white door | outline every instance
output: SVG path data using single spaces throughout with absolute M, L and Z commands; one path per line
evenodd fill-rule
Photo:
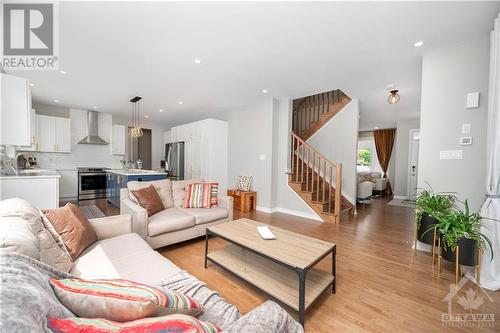
M 71 152 L 71 130 L 70 119 L 66 118 L 54 117 L 55 123 L 55 129 L 56 127 L 55 136 L 56 136 L 55 143 L 56 144 L 55 149 L 56 152 L 64 152 L 68 153 Z
M 419 129 L 411 129 L 410 132 L 409 157 L 409 174 L 408 191 L 410 200 L 416 200 L 417 192 L 418 165 L 420 132 Z

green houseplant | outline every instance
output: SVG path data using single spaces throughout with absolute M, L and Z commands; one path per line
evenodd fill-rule
M 480 232 L 481 220 L 486 218 L 482 216 L 479 212 L 475 212 L 471 213 L 469 207 L 467 200 L 465 201 L 463 210 L 455 209 L 445 214 L 437 216 L 438 223 L 424 231 L 424 235 L 436 228 L 439 232 L 442 245 L 442 256 L 445 260 L 454 261 L 457 245 L 460 249 L 459 254 L 459 264 L 469 266 L 476 266 L 478 262 L 478 250 L 483 253 L 487 245 L 491 251 L 491 261 L 493 258 L 493 251 L 492 244 L 489 238 Z
M 432 245 L 433 241 L 433 235 L 430 233 L 425 232 L 438 223 L 438 217 L 448 214 L 454 206 L 457 198 L 452 194 L 448 193 L 435 193 L 431 187 L 427 190 L 420 190 L 416 199 L 416 216 L 417 238 L 418 240 L 427 244 Z

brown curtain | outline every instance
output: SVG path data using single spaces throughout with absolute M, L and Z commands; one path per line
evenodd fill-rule
M 394 142 L 395 138 L 396 130 L 397 129 L 392 128 L 388 129 L 374 130 L 373 134 L 374 136 L 375 145 L 379 163 L 384 173 L 383 178 L 387 178 L 387 171 L 392 152 Z M 392 188 L 390 183 L 388 180 L 387 185 L 387 190 L 389 194 L 392 194 Z

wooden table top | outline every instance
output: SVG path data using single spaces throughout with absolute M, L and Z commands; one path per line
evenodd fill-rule
M 257 252 L 291 266 L 303 269 L 313 264 L 320 258 L 331 251 L 335 244 L 306 236 L 283 229 L 245 218 L 224 223 L 208 228 L 211 232 Z M 257 226 L 268 226 L 277 238 L 273 240 L 266 240 L 262 239 L 257 230 Z

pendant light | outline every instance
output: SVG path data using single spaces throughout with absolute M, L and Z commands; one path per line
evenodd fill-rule
M 132 117 L 131 118 L 131 128 L 129 131 L 129 136 L 132 138 L 136 138 L 141 137 L 143 136 L 143 132 L 139 122 L 140 118 L 140 113 L 139 102 L 142 98 L 143 97 L 136 96 L 130 100 L 131 104 Z
M 391 89 L 390 94 L 388 97 L 388 103 L 391 104 L 395 104 L 399 102 L 400 100 L 400 95 L 398 94 L 398 90 L 392 90 Z

